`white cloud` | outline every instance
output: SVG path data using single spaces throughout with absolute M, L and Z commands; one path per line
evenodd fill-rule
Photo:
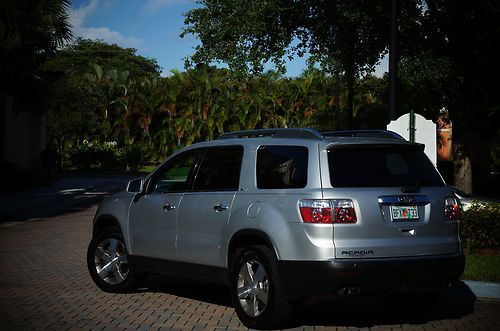
M 145 10 L 147 14 L 150 14 L 155 12 L 159 9 L 165 6 L 167 6 L 176 3 L 178 3 L 182 0 L 148 0 L 147 5 L 146 3 Z
M 133 37 L 125 37 L 120 33 L 116 31 L 111 30 L 105 27 L 101 27 L 99 28 L 82 28 L 80 36 L 85 38 L 92 39 L 97 40 L 95 39 L 103 40 L 111 44 L 117 44 L 123 47 L 132 47 L 136 48 L 142 43 L 141 39 Z
M 107 27 L 89 27 L 85 26 L 86 20 L 97 8 L 101 0 L 92 0 L 86 5 L 82 5 L 78 8 L 71 8 L 70 13 L 70 22 L 72 26 L 72 31 L 75 37 L 81 37 L 91 39 L 99 39 L 111 44 L 117 44 L 123 47 L 130 47 L 137 48 L 141 45 L 142 41 L 141 39 L 133 37 L 127 37 L 121 34 L 120 32 L 112 30 Z
M 87 6 L 83 6 L 83 4 L 80 8 L 76 8 L 76 9 L 72 7 L 70 11 L 70 22 L 73 26 L 74 28 L 81 27 L 83 24 L 86 18 L 87 17 L 96 9 L 98 4 L 100 0 L 91 0 Z

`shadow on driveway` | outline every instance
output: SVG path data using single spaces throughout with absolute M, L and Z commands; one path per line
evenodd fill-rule
M 421 325 L 443 320 L 456 320 L 472 314 L 474 310 L 474 305 L 477 299 L 468 286 L 462 282 L 458 282 L 451 288 L 443 290 L 434 306 L 426 313 L 421 316 L 412 316 L 411 311 L 407 314 L 392 312 L 377 299 L 372 297 L 339 297 L 333 300 L 306 306 L 299 306 L 295 311 L 293 320 L 285 327 L 294 328 L 305 326 L 329 326 L 365 328 L 380 325 Z M 233 307 L 228 288 L 158 275 L 150 275 L 145 283 L 145 287 L 139 291 L 144 292 L 159 292 L 163 293 L 228 307 Z
M 55 183 L 51 187 L 43 186 L 35 187 L 28 190 L 14 192 L 2 195 L 0 203 L 0 224 L 8 222 L 22 222 L 28 220 L 38 220 L 81 211 L 93 205 L 98 203 L 107 196 L 118 191 L 123 191 L 129 178 L 128 177 L 114 178 L 67 177 Z
M 352 326 L 360 328 L 371 327 L 379 325 L 403 325 L 407 324 L 416 325 L 421 325 L 436 321 L 460 319 L 474 312 L 474 305 L 477 298 L 464 283 L 460 282 L 453 287 L 442 291 L 440 296 L 434 306 L 427 312 L 418 317 L 410 312 L 406 313 L 394 312 L 384 306 L 379 299 L 368 297 L 341 297 L 326 303 L 313 305 L 297 313 L 297 317 L 292 327 L 303 325 L 346 326 Z

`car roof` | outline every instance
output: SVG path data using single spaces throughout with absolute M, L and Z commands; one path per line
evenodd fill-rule
M 260 138 L 264 137 L 275 138 L 288 138 L 297 139 L 320 140 L 331 138 L 379 138 L 404 140 L 404 138 L 395 132 L 386 130 L 348 130 L 342 131 L 320 132 L 314 129 L 308 128 L 278 128 L 274 129 L 263 129 L 239 131 L 226 133 L 223 134 L 217 138 L 218 140 L 223 139 L 248 138 Z
M 406 141 L 403 137 L 393 131 L 383 130 L 350 130 L 342 131 L 320 132 L 316 130 L 308 128 L 278 128 L 276 129 L 265 129 L 249 130 L 224 133 L 216 139 L 216 142 L 224 142 L 226 143 L 233 142 L 243 143 L 245 140 L 252 141 L 258 140 L 259 142 L 274 143 L 295 140 L 299 140 L 303 143 L 319 142 L 322 149 L 338 145 L 361 145 L 386 144 L 421 145 Z
M 185 147 L 172 154 L 171 156 L 175 155 L 185 150 L 196 148 L 206 148 L 218 146 L 241 145 L 254 144 L 291 145 L 295 144 L 305 146 L 317 145 L 320 150 L 328 149 L 340 146 L 369 145 L 396 145 L 413 146 L 423 150 L 425 145 L 407 141 L 397 133 L 386 130 L 352 130 L 342 131 L 320 132 L 314 129 L 306 128 L 278 128 L 276 129 L 263 129 L 239 131 L 225 133 L 221 135 L 214 140 L 208 141 L 201 141 Z

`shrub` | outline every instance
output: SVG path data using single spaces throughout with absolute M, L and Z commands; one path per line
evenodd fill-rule
M 92 162 L 92 156 L 94 148 L 93 144 L 87 140 L 84 140 L 81 144 L 77 145 L 71 154 L 71 163 L 79 169 L 90 169 Z
M 94 152 L 95 154 L 95 161 L 99 164 L 101 168 L 109 169 L 112 168 L 116 168 L 120 166 L 119 153 L 120 148 L 116 146 L 118 142 L 113 141 L 109 142 L 105 142 L 96 144 Z
M 121 155 L 123 155 L 122 148 L 118 147 L 116 142 L 105 142 L 101 143 L 97 142 L 91 142 L 84 140 L 81 144 L 77 145 L 71 155 L 72 163 L 79 169 L 89 169 L 93 166 L 109 169 L 112 168 L 117 168 L 123 165 L 119 163 L 122 159 Z
M 119 150 L 120 155 L 120 159 L 127 165 L 128 170 L 137 171 L 143 162 L 144 160 L 144 151 L 139 144 L 132 144 L 124 147 Z
M 472 252 L 473 251 L 488 248 L 496 248 L 500 247 L 500 203 L 495 203 L 479 204 L 474 202 L 469 209 L 462 214 L 460 226 L 460 234 L 462 242 L 464 248 Z

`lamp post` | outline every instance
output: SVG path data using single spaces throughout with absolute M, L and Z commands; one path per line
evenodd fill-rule
M 391 18 L 390 33 L 389 56 L 389 74 L 390 84 L 389 107 L 389 122 L 396 119 L 397 99 L 397 77 L 398 55 L 397 35 L 398 27 L 398 21 L 397 16 L 398 8 L 398 4 L 397 0 L 391 0 Z

